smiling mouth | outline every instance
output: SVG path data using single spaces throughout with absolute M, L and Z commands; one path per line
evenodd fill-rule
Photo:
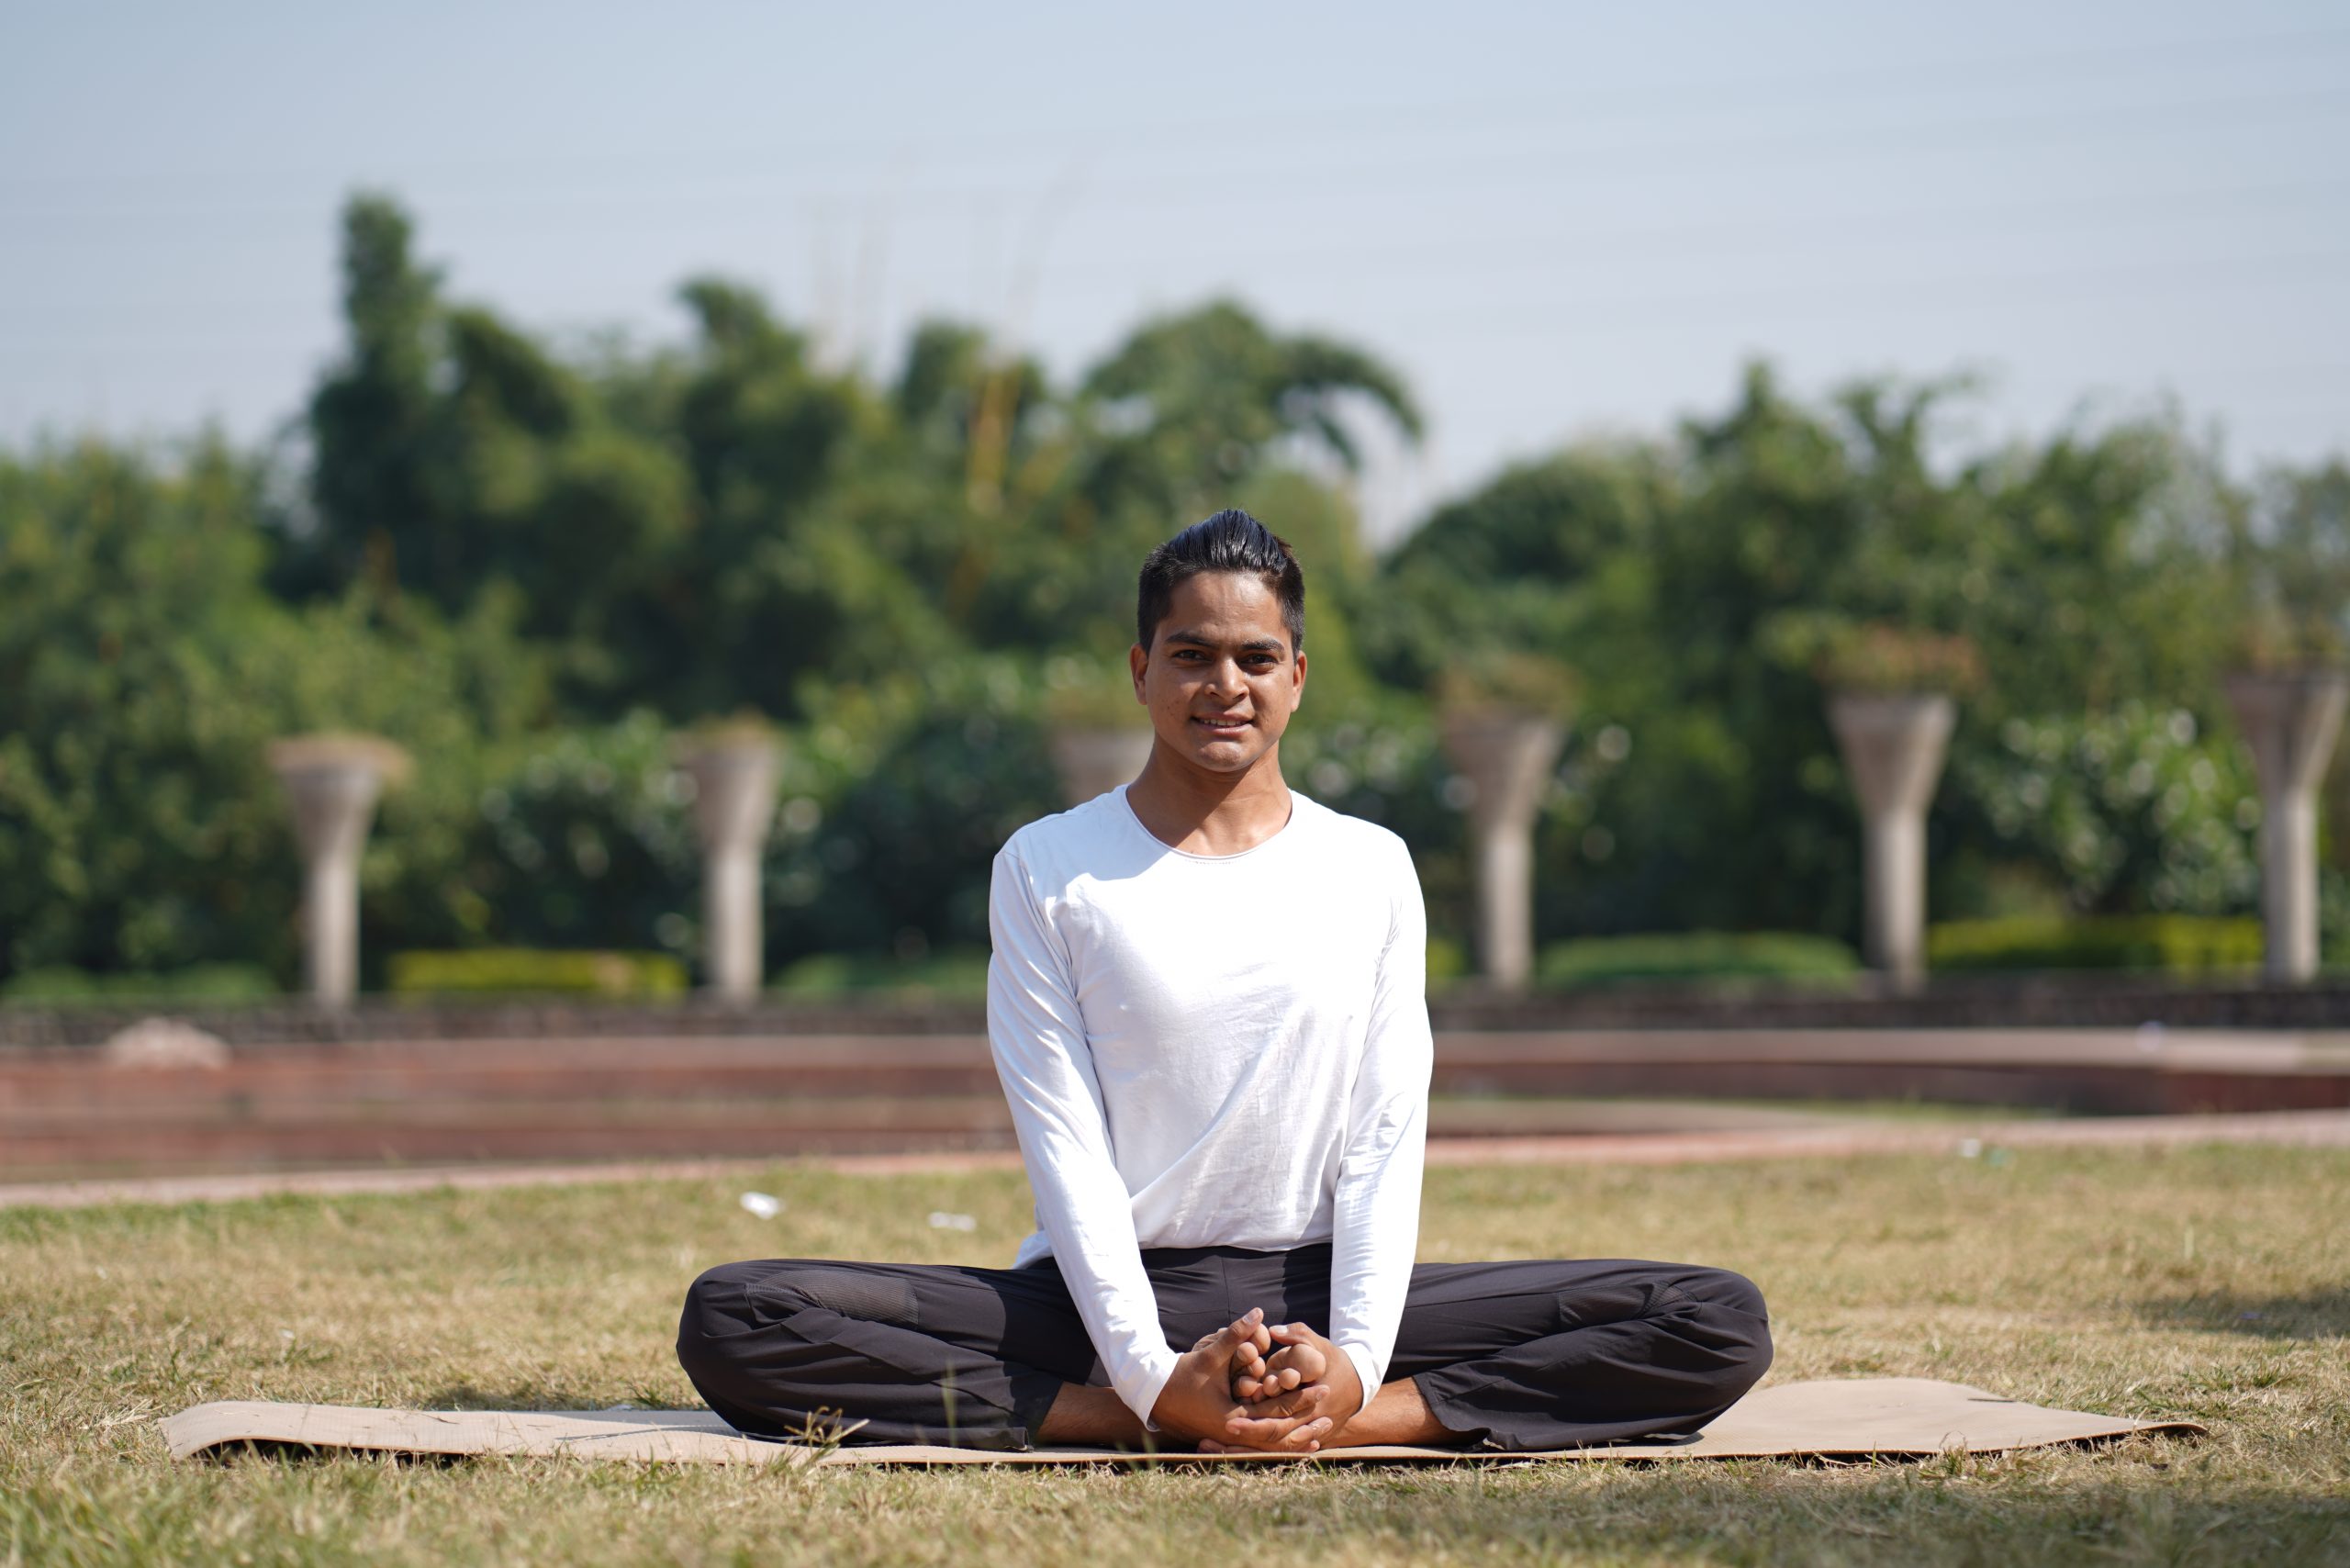
M 1193 718 L 1192 722 L 1214 731 L 1222 732 L 1235 732 L 1248 728 L 1251 721 L 1246 718 L 1220 718 L 1201 716 Z

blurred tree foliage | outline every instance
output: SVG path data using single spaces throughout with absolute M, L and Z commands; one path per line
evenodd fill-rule
M 1942 433 L 1964 385 L 1863 385 L 1814 405 L 1754 368 L 1725 411 L 1656 438 L 1566 446 L 1443 507 L 1381 559 L 1365 545 L 1349 497 L 1371 427 L 1417 436 L 1422 416 L 1397 373 L 1354 345 L 1275 330 L 1230 301 L 1152 319 L 1068 385 L 967 323 L 923 323 L 889 378 L 824 363 L 810 337 L 744 285 L 701 277 L 678 291 L 688 330 L 677 342 L 562 344 L 452 296 L 396 202 L 360 196 L 342 220 L 343 353 L 314 389 L 297 446 L 252 455 L 208 437 L 174 450 L 40 445 L 0 465 L 0 975 L 65 967 L 118 972 L 255 958 L 293 978 L 296 858 L 263 743 L 302 728 L 380 731 L 416 755 L 415 781 L 386 798 L 365 864 L 365 951 L 521 945 L 695 952 L 699 914 L 688 801 L 667 737 L 693 720 L 758 712 L 784 726 L 787 776 L 766 876 L 772 963 L 827 950 L 916 958 L 983 945 L 988 861 L 1009 830 L 1059 804 L 1044 743 L 1048 669 L 1118 669 L 1141 555 L 1185 522 L 1237 503 L 1291 538 L 1309 568 L 1311 684 L 1285 755 L 1299 786 L 1414 842 L 1438 932 L 1465 935 L 1469 906 L 1459 793 L 1433 742 L 1427 694 L 1449 668 L 1524 653 L 1574 671 L 1579 713 L 1539 833 L 1543 937 L 1675 928 L 1805 930 L 1849 939 L 1857 925 L 1858 831 L 1807 656 L 1823 636 L 1886 624 L 1966 641 L 1982 659 L 1931 825 L 1936 913 L 2243 912 L 2254 817 L 2215 678 L 2288 599 L 2296 625 L 2333 626 L 2350 587 L 2350 483 L 2340 465 L 2236 486 L 2174 420 L 2126 421 L 1967 454 Z
M 2045 909 L 2244 911 L 2255 810 L 2238 810 L 2249 776 L 2220 702 L 2217 677 L 2241 641 L 2248 574 L 2286 561 L 2350 548 L 2340 511 L 2326 519 L 2322 477 L 2278 476 L 2264 509 L 2170 420 L 2138 420 L 1969 455 L 1937 447 L 1941 413 L 1969 390 L 1961 383 L 1858 386 L 1818 408 L 1798 403 L 1757 366 L 1726 414 L 1688 423 L 1671 440 L 1575 447 L 1512 471 L 1437 514 L 1382 564 L 1380 620 L 1365 624 L 1377 674 L 1418 688 L 1461 648 L 1492 640 L 1551 655 L 1584 674 L 1583 711 L 1541 835 L 1539 925 L 1547 934 L 1702 928 L 1809 930 L 1850 939 L 1858 927 L 1859 826 L 1811 665 L 1822 633 L 1890 624 L 1963 640 L 1979 654 L 1986 679 L 1967 698 L 1929 830 L 1936 913 L 1961 915 Z M 2107 759 L 2152 738 L 2150 796 L 2133 759 L 2109 779 Z M 2073 804 L 2063 827 L 2043 813 L 2058 799 Z

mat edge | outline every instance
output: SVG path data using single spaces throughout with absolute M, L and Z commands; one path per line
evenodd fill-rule
M 1306 1462 L 1500 1462 L 1766 1459 L 1925 1460 L 1953 1450 L 1978 1457 L 2076 1444 L 2108 1442 L 2146 1432 L 2208 1437 L 2209 1428 L 2186 1418 L 2145 1420 L 2086 1412 L 2051 1411 L 2109 1423 L 2105 1430 L 1982 1446 L 1830 1449 L 1746 1447 L 1732 1449 L 1635 1444 L 1510 1452 L 1384 1446 L 1294 1456 L 1069 1449 L 992 1451 L 890 1445 L 821 1450 L 749 1438 L 733 1430 L 696 1426 L 680 1428 L 685 1433 L 752 1448 L 744 1451 L 705 1457 L 722 1462 L 811 1464 L 815 1467 L 1000 1465 L 1026 1468 L 1058 1465 L 1130 1465 Z M 535 1457 L 643 1463 L 702 1462 L 690 1458 L 602 1452 L 579 1448 L 542 1453 L 409 1442 L 382 1448 L 360 1442 L 325 1442 L 285 1433 L 287 1424 L 270 1417 L 295 1410 L 380 1415 L 579 1416 L 604 1412 L 553 1411 L 426 1411 L 403 1407 L 338 1406 L 264 1401 L 212 1401 L 190 1406 L 156 1421 L 172 1460 L 183 1462 L 241 1444 L 272 1443 L 329 1450 L 458 1457 Z M 238 1409 L 255 1412 L 246 1429 L 200 1438 L 191 1430 Z

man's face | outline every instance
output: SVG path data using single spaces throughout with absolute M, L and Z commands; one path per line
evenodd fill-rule
M 1273 589 L 1251 573 L 1203 571 L 1175 585 L 1170 606 L 1147 652 L 1138 644 L 1129 653 L 1136 696 L 1147 706 L 1159 745 L 1197 767 L 1221 774 L 1245 771 L 1276 745 L 1300 700 L 1306 671 L 1306 658 L 1292 650 Z

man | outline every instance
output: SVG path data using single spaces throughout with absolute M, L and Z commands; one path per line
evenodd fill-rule
M 1424 996 L 1425 917 L 1413 864 L 1396 835 L 1292 792 L 1281 776 L 1278 744 L 1305 687 L 1303 576 L 1290 548 L 1244 512 L 1225 510 L 1155 550 L 1142 570 L 1131 679 L 1156 733 L 1148 762 L 1132 783 L 1015 833 L 993 865 L 988 1026 L 1040 1224 L 1008 1271 L 789 1260 L 718 1267 L 691 1287 L 680 1328 L 679 1359 L 712 1409 L 746 1432 L 791 1437 L 845 1417 L 851 1441 L 1245 1448 L 1296 1452 L 1373 1443 L 1481 1445 L 1516 1452 L 1695 1430 L 1746 1393 L 1771 1361 L 1763 1303 L 1749 1281 L 1715 1269 L 1623 1260 L 1414 1265 L 1432 1047 Z

